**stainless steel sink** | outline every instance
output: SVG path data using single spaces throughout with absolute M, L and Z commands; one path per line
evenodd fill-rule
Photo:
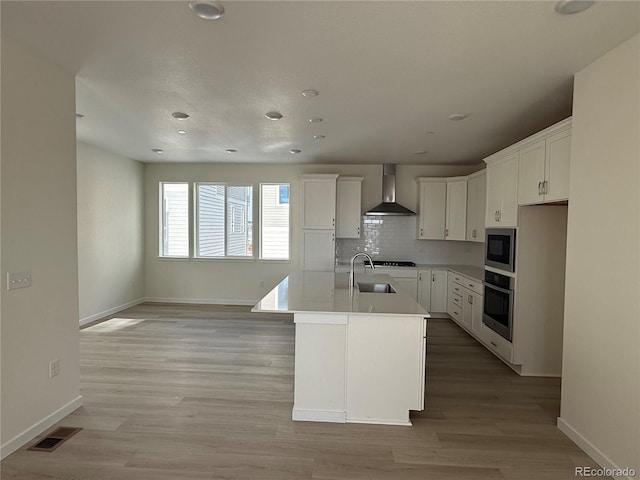
M 396 291 L 390 284 L 386 283 L 370 283 L 358 282 L 358 287 L 360 292 L 367 293 L 396 293 Z

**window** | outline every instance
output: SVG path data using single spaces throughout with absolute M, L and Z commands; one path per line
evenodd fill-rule
M 290 255 L 289 248 L 290 233 L 289 228 L 289 184 L 261 184 L 261 192 L 260 205 L 261 209 L 260 256 L 261 259 L 277 260 L 288 260 Z
M 196 188 L 196 257 L 209 258 L 240 257 L 253 257 L 252 206 L 253 186 L 229 186 L 221 184 L 197 183 Z
M 160 183 L 161 221 L 160 255 L 168 257 L 189 257 L 189 183 Z

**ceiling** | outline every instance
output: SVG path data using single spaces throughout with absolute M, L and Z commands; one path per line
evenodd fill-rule
M 411 1 L 224 1 L 225 17 L 212 22 L 195 17 L 186 1 L 1 1 L 2 33 L 18 39 L 77 76 L 77 111 L 86 116 L 76 122 L 78 139 L 136 160 L 186 162 L 470 164 L 571 114 L 572 78 L 575 73 L 640 30 L 639 1 L 604 1 L 577 15 L 560 15 L 554 11 L 555 1 Z M 272 122 L 263 115 L 272 110 L 282 112 L 283 119 Z M 188 112 L 190 119 L 179 121 L 171 116 L 172 111 Z M 319 96 L 307 98 L 300 93 L 306 89 L 317 89 Z M 464 121 L 450 121 L 450 114 L 469 114 Z M 310 117 L 322 117 L 323 122 L 309 123 Z M 151 152 L 154 147 L 165 151 L 161 155 Z

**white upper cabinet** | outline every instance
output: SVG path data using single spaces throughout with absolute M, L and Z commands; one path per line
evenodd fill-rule
M 467 215 L 466 240 L 476 242 L 485 242 L 485 231 L 484 227 L 485 221 L 486 195 L 486 171 L 482 170 L 469 176 L 467 184 Z
M 361 192 L 363 177 L 339 177 L 337 181 L 336 212 L 336 238 L 360 238 L 361 234 L 360 230 L 362 213 L 361 204 Z
M 535 204 L 567 200 L 569 195 L 569 168 L 571 153 L 571 125 L 566 122 L 562 122 L 562 127 L 559 132 L 557 126 L 551 127 L 555 133 L 533 144 L 522 149 L 520 153 L 519 180 L 519 192 L 518 201 L 519 205 Z
M 538 203 L 541 201 L 542 189 L 542 183 L 545 177 L 545 161 L 546 141 L 542 140 L 521 150 L 520 153 L 519 176 L 518 182 L 519 186 L 518 197 L 518 204 L 525 204 Z
M 518 188 L 518 153 L 513 153 L 504 157 L 494 157 L 490 160 L 484 159 L 487 164 L 486 183 L 486 203 L 485 226 L 496 226 L 513 227 L 517 226 Z
M 445 239 L 446 198 L 447 190 L 447 183 L 445 178 L 418 178 L 419 190 L 419 206 L 418 210 L 417 235 L 417 239 L 440 240 Z
M 445 240 L 466 240 L 467 208 L 467 182 L 466 177 L 463 179 L 447 179 L 446 204 Z
M 571 153 L 571 129 L 572 119 L 568 118 L 511 146 L 484 159 L 487 164 L 487 195 L 486 226 L 517 226 L 517 206 L 569 200 L 569 169 Z
M 544 198 L 545 202 L 550 202 L 564 200 L 568 200 L 569 196 L 569 182 L 571 151 L 571 128 L 570 128 L 547 139 L 547 151 L 544 192 Z
M 302 214 L 301 229 L 335 229 L 336 207 L 336 184 L 337 174 L 315 174 L 301 176 L 302 204 Z

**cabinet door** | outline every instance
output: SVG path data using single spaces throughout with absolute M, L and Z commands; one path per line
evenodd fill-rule
M 432 270 L 431 275 L 431 311 L 441 313 L 447 312 L 447 270 Z
M 500 212 L 498 217 L 500 226 L 517 227 L 518 191 L 518 154 L 514 154 L 506 158 L 502 164 L 502 195 Z
M 418 238 L 422 239 L 441 240 L 445 238 L 446 193 L 446 182 L 444 181 L 430 181 L 420 182 L 420 191 L 418 231 Z
M 335 229 L 336 183 L 336 176 L 332 178 L 302 178 L 302 229 Z
M 518 205 L 535 204 L 540 203 L 544 200 L 542 192 L 542 183 L 545 178 L 545 153 L 546 141 L 542 140 L 520 151 L 518 182 Z
M 466 240 L 476 242 L 484 242 L 484 231 L 486 200 L 486 173 L 469 179 L 467 189 L 467 219 Z
M 550 137 L 547 142 L 546 182 L 544 186 L 545 194 L 544 199 L 548 202 L 553 201 L 566 200 L 569 196 L 569 176 L 571 152 L 571 130 L 567 130 Z
M 362 179 L 360 178 L 354 180 L 338 178 L 336 189 L 336 238 L 360 238 L 361 212 L 361 189 Z
M 470 311 L 471 313 L 471 317 L 470 324 L 471 330 L 478 338 L 482 339 L 482 327 L 483 305 L 483 296 L 475 292 L 468 290 L 468 294 L 470 299 L 471 305 Z
M 485 221 L 485 225 L 488 227 L 498 226 L 498 214 L 501 207 L 503 175 L 503 167 L 501 162 L 488 164 L 486 170 L 486 198 Z
M 472 330 L 473 310 L 473 292 L 466 288 L 462 288 L 462 322 L 463 326 L 469 330 Z
M 467 180 L 447 182 L 446 203 L 446 215 L 445 238 L 448 240 L 465 240 L 466 236 L 467 204 Z
M 418 301 L 429 313 L 431 310 L 431 270 L 420 270 L 418 273 Z
M 303 251 L 302 266 L 303 270 L 318 271 L 334 271 L 335 255 L 335 234 L 334 230 L 302 230 L 302 253 Z

